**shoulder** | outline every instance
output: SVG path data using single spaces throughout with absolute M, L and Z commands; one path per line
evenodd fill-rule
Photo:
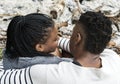
M 108 49 L 106 49 L 101 53 L 101 57 L 107 57 L 116 58 L 120 59 L 120 57 L 117 53 L 112 50 Z
M 30 71 L 32 76 L 37 76 L 37 75 L 43 77 L 45 77 L 45 75 L 49 75 L 52 74 L 50 75 L 55 74 L 57 75 L 59 73 L 60 73 L 69 68 L 73 65 L 70 65 L 73 63 L 69 62 L 61 62 L 58 64 L 39 64 L 32 66 Z M 39 74 L 40 75 L 38 75 L 38 74 Z
M 120 63 L 120 57 L 117 53 L 112 50 L 108 49 L 106 49 L 101 53 L 100 57 L 101 55 L 101 58 L 108 59 L 106 60 L 111 61 L 118 62 L 119 65 Z
M 33 81 L 33 82 L 37 82 L 39 84 L 40 83 L 45 84 L 48 82 L 46 81 L 54 80 L 55 83 L 55 80 L 59 80 L 60 76 L 61 78 L 61 73 L 64 74 L 65 73 L 64 70 L 65 69 L 67 68 L 67 62 L 61 62 L 58 64 L 38 64 L 31 67 L 30 72 L 31 77 Z
M 31 77 L 34 83 L 35 82 L 45 84 L 47 83 L 45 82 L 49 82 L 47 81 L 52 82 L 48 84 L 51 84 L 56 83 L 57 84 L 61 84 L 57 82 L 60 81 L 58 82 L 62 81 L 59 79 L 64 79 L 62 78 L 66 76 L 67 73 L 68 75 L 71 71 L 71 69 L 72 63 L 70 62 L 61 62 L 58 64 L 39 64 L 32 66 L 30 71 Z
M 115 72 L 115 70 L 119 72 L 120 68 L 120 56 L 115 52 L 109 49 L 105 49 L 101 54 L 102 62 L 104 65 L 104 66 L 108 67 L 108 66 L 112 69 L 110 70 L 114 70 Z
M 61 62 L 58 64 L 38 64 L 31 67 L 31 73 L 34 73 L 38 71 L 41 72 L 53 71 L 54 69 L 54 71 L 57 70 L 66 68 L 67 65 L 67 67 L 71 66 L 71 62 Z

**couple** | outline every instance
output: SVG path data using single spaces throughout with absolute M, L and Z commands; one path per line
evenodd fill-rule
M 7 40 L 6 49 L 4 53 L 3 60 L 3 65 L 4 69 L 0 69 L 0 83 L 3 84 L 14 84 L 12 83 L 19 84 L 89 84 L 107 84 L 105 83 L 114 84 L 120 84 L 120 58 L 114 51 L 107 49 L 105 49 L 109 41 L 110 41 L 112 32 L 111 21 L 101 13 L 90 12 L 86 12 L 86 13 L 81 14 L 79 21 L 76 24 L 73 30 L 73 33 L 70 39 L 71 40 L 64 38 L 58 38 L 57 33 L 57 29 L 52 19 L 47 16 L 43 14 L 31 14 L 24 16 L 17 16 L 13 18 L 8 27 L 7 34 Z M 73 61 L 70 59 L 60 58 L 50 53 L 54 51 L 56 51 L 55 50 L 57 46 L 69 52 L 74 56 Z

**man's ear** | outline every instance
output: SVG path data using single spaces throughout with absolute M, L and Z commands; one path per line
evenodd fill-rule
M 38 51 L 43 52 L 44 50 L 44 45 L 42 44 L 36 44 L 35 48 L 37 52 Z
M 75 43 L 76 45 L 80 43 L 81 39 L 81 34 L 79 33 L 77 33 L 76 38 L 76 42 Z

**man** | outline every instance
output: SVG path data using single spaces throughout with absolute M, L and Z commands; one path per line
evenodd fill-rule
M 108 42 L 110 41 L 112 32 L 111 24 L 112 24 L 110 20 L 102 14 L 100 13 L 91 12 L 87 12 L 83 14 L 82 14 L 73 31 L 73 33 L 70 40 L 70 51 L 71 53 L 74 57 L 74 61 L 72 62 L 62 62 L 58 64 L 39 65 L 41 64 L 36 65 L 23 69 L 17 70 L 19 69 L 6 70 L 8 71 L 1 70 L 0 74 L 1 78 L 0 82 L 2 83 L 0 84 L 14 84 L 12 83 L 21 84 L 89 84 L 120 84 L 120 58 L 114 51 L 107 49 L 105 49 Z M 66 46 L 68 45 L 64 46 L 65 42 L 64 43 L 62 38 L 59 42 L 60 46 L 63 42 L 63 48 L 68 47 Z

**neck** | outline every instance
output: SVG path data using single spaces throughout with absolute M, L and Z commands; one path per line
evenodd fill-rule
M 86 54 L 83 54 L 77 58 L 75 60 L 81 64 L 82 66 L 87 67 L 91 67 L 100 68 L 101 66 L 101 60 L 99 55 L 92 54 L 88 52 L 84 53 Z

